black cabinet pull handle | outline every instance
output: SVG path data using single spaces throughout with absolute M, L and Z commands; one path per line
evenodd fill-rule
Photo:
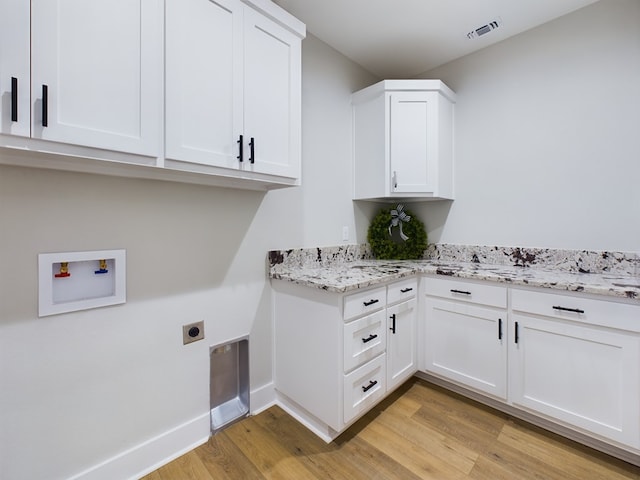
M 502 340 L 502 320 L 500 317 L 498 320 L 498 339 L 501 340 Z
M 453 293 L 468 295 L 471 295 L 471 292 L 467 291 L 465 291 L 454 289 L 449 290 Z
M 413 288 L 409 288 L 411 287 L 404 289 L 399 290 L 402 292 L 400 293 L 405 293 L 409 292 L 413 290 Z
M 379 382 L 375 381 L 370 381 L 368 385 L 366 386 L 362 386 L 363 393 L 364 392 L 366 392 L 375 386 Z
M 362 342 L 365 343 L 367 343 L 374 339 L 378 337 L 378 335 L 376 334 L 369 334 L 371 335 L 367 338 L 362 338 Z
M 18 80 L 16 77 L 12 77 L 11 80 L 11 121 L 16 122 L 18 121 Z
M 379 302 L 379 300 L 377 299 L 371 299 L 373 300 L 363 302 L 364 306 L 369 306 Z
M 397 333 L 396 332 L 396 314 L 392 314 L 390 317 L 390 318 L 392 321 L 392 326 L 390 329 L 393 334 Z
M 515 343 L 518 344 L 519 340 L 519 325 L 517 321 L 515 323 Z
M 237 142 L 239 145 L 239 154 L 236 158 L 242 163 L 244 161 L 243 150 L 243 135 L 239 135 L 239 139 Z
M 563 311 L 572 312 L 582 314 L 586 313 L 585 312 L 584 310 L 575 308 L 568 308 L 560 306 L 553 306 L 552 308 L 556 310 Z
M 42 126 L 44 127 L 48 127 L 48 86 L 43 84 L 42 87 Z
M 254 164 L 255 162 L 255 141 L 254 137 L 251 137 L 249 145 L 250 147 L 250 156 L 249 160 L 251 164 Z

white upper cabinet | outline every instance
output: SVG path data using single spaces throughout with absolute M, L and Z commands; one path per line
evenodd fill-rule
M 219 167 L 238 168 L 239 137 L 242 133 L 242 4 L 236 0 L 166 0 L 166 158 Z
M 0 0 L 0 133 L 28 137 L 30 133 L 30 8 L 29 2 L 22 0 Z
M 375 200 L 392 198 L 412 200 L 453 199 L 453 129 L 455 94 L 440 80 L 385 80 L 353 94 L 354 172 L 354 199 Z
M 32 138 L 157 157 L 160 153 L 162 124 L 162 48 L 163 4 L 162 0 L 114 0 L 104 1 L 68 0 L 31 0 L 31 105 Z
M 249 8 L 245 12 L 244 113 L 244 125 L 245 139 L 249 142 L 249 168 L 255 172 L 294 178 L 300 177 L 301 135 L 301 38 Z
M 305 25 L 269 0 L 0 0 L 0 163 L 168 180 L 209 185 L 262 190 L 299 185 L 301 168 L 301 43 L 306 33 Z
M 176 168 L 187 168 L 179 162 L 234 169 L 240 177 L 247 172 L 284 177 L 296 181 L 300 175 L 301 67 L 301 40 L 304 35 L 304 26 L 278 9 L 278 13 L 284 16 L 284 23 L 279 23 L 237 0 L 167 0 L 166 71 L 166 165 Z M 278 8 L 269 4 L 270 9 Z

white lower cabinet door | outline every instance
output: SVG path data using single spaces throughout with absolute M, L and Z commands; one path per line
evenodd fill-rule
M 623 333 L 615 330 L 518 314 L 513 314 L 513 337 L 510 342 L 510 394 L 513 404 L 635 448 L 640 448 L 640 337 L 636 334 Z
M 347 424 L 352 420 L 365 413 L 382 398 L 386 394 L 385 354 L 383 354 L 352 372 L 344 377 L 344 423 Z
M 416 298 L 387 308 L 387 390 L 393 390 L 417 371 L 416 340 Z
M 426 371 L 503 400 L 507 399 L 507 360 L 506 311 L 480 307 L 473 305 L 426 297 L 425 302 L 425 310 L 424 367 Z

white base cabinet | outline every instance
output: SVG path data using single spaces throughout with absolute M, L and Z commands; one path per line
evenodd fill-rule
M 272 281 L 274 291 L 275 385 L 278 401 L 288 412 L 326 441 L 331 441 L 390 392 L 417 371 L 416 356 L 416 306 L 417 280 L 413 278 L 346 295 L 317 290 L 280 281 Z
M 513 337 L 510 343 L 510 399 L 512 404 L 627 446 L 640 449 L 640 334 L 640 325 L 624 325 L 630 320 L 638 320 L 638 307 L 546 293 L 512 290 L 513 326 Z M 599 318 L 609 307 L 610 313 Z
M 423 359 L 420 370 L 580 433 L 637 454 L 640 448 L 640 307 L 632 304 L 540 291 L 489 285 L 477 282 L 426 277 L 421 279 L 424 320 L 422 341 Z
M 412 299 L 388 306 L 386 311 L 387 327 L 387 389 L 391 391 L 401 385 L 417 371 L 417 298 Z M 400 289 L 416 288 L 406 285 Z
M 423 278 L 422 287 L 424 294 L 425 335 L 424 340 L 424 363 L 423 370 L 502 400 L 507 399 L 507 290 L 503 287 L 486 285 L 461 281 Z

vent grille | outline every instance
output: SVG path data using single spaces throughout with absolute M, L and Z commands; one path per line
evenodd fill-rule
M 467 39 L 473 39 L 478 38 L 496 29 L 502 25 L 502 19 L 498 18 L 494 20 L 467 33 Z

